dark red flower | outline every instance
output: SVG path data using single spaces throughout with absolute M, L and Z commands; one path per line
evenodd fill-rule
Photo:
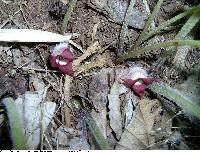
M 146 89 L 148 85 L 152 84 L 153 82 L 157 82 L 160 80 L 153 78 L 140 78 L 135 80 L 129 79 L 122 79 L 124 85 L 131 89 L 135 94 L 136 95 L 141 98 Z
M 64 43 L 57 45 L 54 49 L 51 55 L 50 56 L 50 62 L 52 67 L 57 68 L 58 68 L 61 73 L 66 74 L 70 76 L 73 76 L 74 74 L 72 63 L 73 63 L 74 57 L 72 52 L 68 44 L 67 43 Z
M 72 68 L 73 66 L 72 67 L 72 62 L 70 62 L 66 65 L 60 65 L 59 67 L 59 71 L 60 69 L 61 73 L 66 74 L 70 76 L 74 76 L 74 72 Z

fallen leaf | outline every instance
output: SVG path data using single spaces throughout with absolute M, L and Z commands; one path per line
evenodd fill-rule
M 107 111 L 106 105 L 108 101 L 108 100 L 107 96 L 109 92 L 109 80 L 111 80 L 107 77 L 110 76 L 110 78 L 113 78 L 113 74 L 114 70 L 111 68 L 102 68 L 100 72 L 93 75 L 91 81 L 89 85 L 88 93 L 88 97 L 92 102 L 95 109 L 96 110 L 98 110 L 98 112 L 92 111 L 91 116 L 92 116 L 104 137 L 106 138 L 106 137 L 107 117 L 106 119 Z M 100 119 L 102 120 L 99 120 Z
M 125 119 L 124 123 L 125 127 L 130 123 L 133 117 L 134 111 L 134 109 L 136 105 L 138 100 L 137 96 L 134 95 L 132 91 L 129 91 L 125 96 L 125 101 L 128 103 L 126 103 L 124 108 L 123 113 L 122 115 L 126 118 L 123 119 Z
M 0 41 L 3 42 L 62 42 L 66 41 L 66 42 L 70 40 L 72 36 L 71 34 L 62 35 L 55 33 L 40 30 L 26 29 L 0 29 Z
M 30 82 L 33 86 L 36 91 L 32 92 L 28 91 L 25 92 L 25 94 L 19 96 L 15 101 L 19 115 L 22 120 L 22 123 L 24 131 L 25 139 L 27 143 L 28 149 L 37 149 L 39 144 L 40 144 L 41 135 L 41 131 L 45 131 L 51 120 L 54 115 L 56 104 L 53 102 L 47 102 L 43 100 L 47 97 L 46 96 L 47 88 L 45 88 L 44 83 L 40 80 L 33 76 L 32 75 Z
M 56 145 L 57 143 L 57 150 L 66 150 L 68 145 L 69 144 L 71 139 L 76 138 L 78 138 L 75 136 L 80 136 L 80 131 L 76 130 L 72 128 L 68 128 L 61 126 L 56 130 L 56 131 L 54 135 L 53 141 L 54 141 Z
M 122 121 L 121 108 L 120 110 L 121 105 L 121 101 L 119 96 L 127 91 L 127 89 L 124 85 L 120 84 L 117 80 L 112 86 L 110 92 L 110 94 L 108 94 L 109 105 L 108 108 L 110 109 L 109 113 L 110 125 L 113 130 L 116 134 L 117 139 L 120 139 L 122 132 Z
M 161 109 L 158 100 L 154 100 L 144 99 L 139 101 L 138 106 L 136 106 L 134 117 L 133 117 L 131 122 L 130 123 L 125 129 L 125 130 L 122 135 L 121 138 L 116 147 L 116 149 L 133 149 L 135 150 L 140 149 L 144 149 L 151 145 L 155 142 L 155 138 L 154 137 L 150 135 L 150 133 L 154 126 L 155 120 L 157 120 L 159 116 Z
M 56 104 L 53 102 L 44 102 L 43 108 L 42 106 L 41 108 L 42 98 L 41 93 L 33 92 L 28 92 L 28 90 L 25 94 L 18 97 L 15 102 L 17 105 L 17 109 L 21 117 L 24 128 L 24 133 L 26 138 L 27 146 L 28 144 L 28 149 L 37 149 L 38 146 L 40 142 L 40 134 L 42 130 L 41 127 L 42 111 L 43 113 L 43 131 L 45 131 L 52 118 L 54 114 L 53 114 L 55 110 Z

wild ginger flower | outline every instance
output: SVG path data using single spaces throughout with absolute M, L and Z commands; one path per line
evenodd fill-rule
M 129 73 L 125 79 L 121 79 L 123 82 L 122 83 L 133 91 L 135 95 L 136 95 L 141 98 L 146 89 L 148 85 L 154 82 L 156 82 L 159 80 L 149 77 L 147 71 L 141 67 L 137 66 L 133 66 L 135 67 L 130 67 L 129 69 Z
M 122 79 L 123 83 L 124 82 L 123 84 L 132 90 L 137 96 L 141 98 L 146 89 L 148 85 L 152 84 L 154 82 L 158 82 L 158 79 L 153 78 L 149 77 L 145 78 L 139 78 L 135 80 L 129 79 Z
M 74 57 L 72 50 L 69 45 L 68 43 L 61 43 L 55 47 L 52 51 L 52 52 L 50 56 L 50 62 L 52 67 L 57 68 L 58 68 L 61 73 L 66 74 L 70 76 L 73 76 L 74 74 L 72 63 L 73 63 Z

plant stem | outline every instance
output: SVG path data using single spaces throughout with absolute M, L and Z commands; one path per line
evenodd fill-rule
M 62 26 L 61 30 L 61 34 L 64 34 L 67 28 L 69 20 L 70 20 L 71 14 L 73 11 L 76 5 L 77 0 L 70 0 L 70 2 L 68 4 L 68 8 L 66 14 L 65 14 Z

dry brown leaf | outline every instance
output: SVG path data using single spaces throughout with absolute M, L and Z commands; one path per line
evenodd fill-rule
M 107 110 L 106 105 L 108 101 L 107 96 L 109 92 L 109 83 L 111 79 L 112 81 L 114 77 L 113 75 L 114 69 L 112 68 L 103 68 L 97 73 L 93 74 L 93 75 L 90 82 L 88 92 L 88 97 L 92 102 L 95 109 L 96 110 L 98 110 L 98 112 L 96 112 L 93 110 L 92 109 L 91 115 L 92 117 L 95 121 L 101 132 L 106 139 L 107 133 L 106 135 L 107 124 L 107 120 L 106 116 L 107 114 Z M 107 77 L 109 76 L 110 78 Z M 99 120 L 100 119 L 102 120 Z
M 99 55 L 98 55 L 97 59 L 86 63 L 77 68 L 76 71 L 75 76 L 77 76 L 81 74 L 86 73 L 92 69 L 99 68 L 103 68 L 101 67 L 112 65 L 112 61 L 109 54 L 103 53 L 105 54 Z
M 79 65 L 87 58 L 92 55 L 96 53 L 100 50 L 101 50 L 101 46 L 100 46 L 99 42 L 95 42 L 95 43 L 88 47 L 86 51 L 79 57 L 77 58 L 79 59 L 74 60 L 73 65 L 75 69 L 81 66 Z
M 160 116 L 161 109 L 160 104 L 158 100 L 154 100 L 144 99 L 142 100 L 140 100 L 138 105 L 136 108 L 134 116 L 132 119 L 132 120 L 128 126 L 126 128 L 121 137 L 121 138 L 116 147 L 116 149 L 135 149 L 133 150 L 140 149 L 145 149 L 149 146 L 153 144 L 155 142 L 155 138 L 154 137 L 150 135 L 150 133 L 154 126 L 155 122 L 156 121 L 157 121 Z

